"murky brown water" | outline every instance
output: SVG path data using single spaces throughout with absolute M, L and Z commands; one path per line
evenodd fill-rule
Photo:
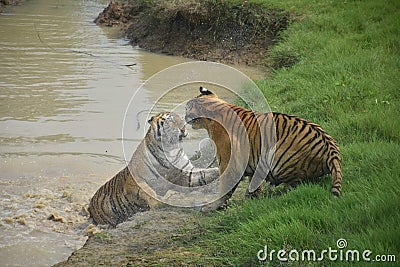
M 12 7 L 0 16 L 0 181 L 0 266 L 48 266 L 65 259 L 87 239 L 76 228 L 88 219 L 80 212 L 97 188 L 125 166 L 121 137 L 124 112 L 134 91 L 153 74 L 167 67 L 187 60 L 180 58 L 151 54 L 132 47 L 114 30 L 97 27 L 92 21 L 109 1 L 82 1 L 31 0 L 18 7 Z M 149 107 L 157 94 L 145 91 L 135 98 L 135 109 L 139 111 Z M 129 156 L 142 137 L 141 133 L 124 142 L 130 151 L 125 151 Z M 176 100 L 168 97 L 165 101 L 173 106 Z M 130 67 L 123 65 L 136 64 Z

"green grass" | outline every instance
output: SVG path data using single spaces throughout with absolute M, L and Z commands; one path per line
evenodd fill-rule
M 184 249 L 191 257 L 177 256 L 183 263 L 191 265 L 208 265 L 256 266 L 260 264 L 257 259 L 257 252 L 266 245 L 271 249 L 301 250 L 308 249 L 320 251 L 329 247 L 336 248 L 336 242 L 340 237 L 348 241 L 347 249 L 372 250 L 372 258 L 377 254 L 395 254 L 399 264 L 400 258 L 400 109 L 400 55 L 400 1 L 314 1 L 310 0 L 300 1 L 258 1 L 254 0 L 249 2 L 263 2 L 263 5 L 281 8 L 288 11 L 297 18 L 280 36 L 280 42 L 270 52 L 266 59 L 268 65 L 275 68 L 265 79 L 257 82 L 273 110 L 298 115 L 319 124 L 338 141 L 342 152 L 344 181 L 342 198 L 333 199 L 329 190 L 329 177 L 321 184 L 305 184 L 278 196 L 234 202 L 227 210 L 204 216 L 199 231 L 191 236 L 189 245 L 184 245 Z M 276 261 L 266 262 L 264 266 L 322 266 L 338 265 L 347 266 L 348 262 L 294 262 L 282 263 Z M 376 262 L 369 265 L 386 266 Z
M 318 252 L 329 247 L 336 248 L 336 241 L 340 238 L 345 238 L 348 243 L 348 249 L 363 251 L 367 249 L 371 250 L 374 254 L 396 254 L 397 258 L 400 247 L 400 233 L 398 223 L 400 219 L 399 204 L 400 185 L 398 180 L 400 171 L 398 160 L 400 153 L 400 144 L 382 142 L 370 143 L 366 142 L 349 145 L 343 152 L 343 156 L 347 159 L 344 170 L 346 179 L 344 185 L 345 191 L 342 197 L 338 200 L 332 198 L 329 193 L 329 179 L 323 184 L 307 184 L 294 189 L 283 195 L 270 198 L 248 200 L 242 203 L 237 202 L 226 211 L 216 213 L 205 219 L 200 235 L 195 243 L 199 251 L 211 256 L 208 260 L 214 265 L 226 265 L 243 266 L 258 265 L 257 252 L 267 244 L 270 249 L 295 249 L 299 251 L 306 249 L 313 249 Z M 288 265 L 303 266 L 305 262 L 293 263 Z M 323 261 L 324 265 L 330 265 L 330 261 Z

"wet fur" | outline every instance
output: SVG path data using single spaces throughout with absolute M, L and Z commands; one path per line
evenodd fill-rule
M 181 139 L 186 133 L 183 121 L 176 114 L 165 112 L 154 116 L 149 122 L 151 125 L 143 141 L 140 143 L 127 167 L 122 170 L 97 190 L 97 191 L 91 199 L 89 207 L 90 216 L 96 224 L 107 224 L 114 226 L 126 220 L 135 213 L 148 210 L 163 205 L 153 197 L 156 195 L 164 194 L 167 192 L 156 192 L 146 184 L 145 179 L 159 179 L 163 178 L 178 185 L 189 187 L 203 185 L 216 179 L 219 174 L 218 168 L 200 169 L 194 168 L 186 155 L 178 145 Z M 158 177 L 159 173 L 163 177 Z

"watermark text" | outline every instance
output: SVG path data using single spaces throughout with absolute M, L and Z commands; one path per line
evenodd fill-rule
M 369 262 L 396 262 L 396 255 L 392 254 L 381 254 L 373 255 L 372 251 L 367 249 L 362 251 L 356 250 L 346 249 L 347 245 L 347 241 L 343 238 L 339 238 L 336 243 L 336 247 L 329 247 L 325 249 L 317 251 L 312 249 L 298 250 L 294 249 L 288 250 L 283 249 L 277 250 L 273 249 L 269 250 L 267 245 L 263 246 L 265 248 L 258 251 L 257 256 L 259 261 L 272 261 L 276 259 L 283 262 L 292 261 L 312 261 L 314 262 L 327 260 L 332 261 L 358 262 L 362 261 Z

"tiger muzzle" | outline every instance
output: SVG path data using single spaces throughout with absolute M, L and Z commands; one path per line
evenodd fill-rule
M 185 117 L 185 119 L 186 123 L 191 124 L 193 124 L 199 121 L 200 119 L 201 118 L 194 114 L 187 114 Z

